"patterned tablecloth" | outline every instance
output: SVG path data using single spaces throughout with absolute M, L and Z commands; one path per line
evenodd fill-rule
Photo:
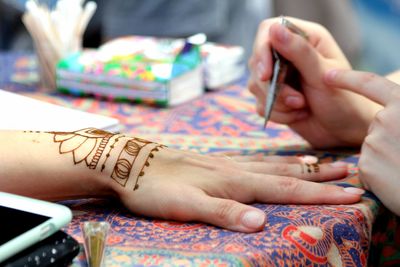
M 108 221 L 111 225 L 105 262 L 106 266 L 321 266 L 365 266 L 370 252 L 369 245 L 371 239 L 372 225 L 378 213 L 379 204 L 373 195 L 366 193 L 360 203 L 352 205 L 286 205 L 253 204 L 267 214 L 265 231 L 251 234 L 238 233 L 195 222 L 191 223 L 155 220 L 134 215 L 125 210 L 120 204 L 106 200 L 89 199 L 64 202 L 74 211 L 73 221 L 65 230 L 73 235 L 79 242 L 83 242 L 80 223 L 87 220 Z M 65 106 L 118 118 L 122 126 L 122 131 L 171 146 L 198 151 L 202 153 L 219 150 L 240 150 L 244 153 L 262 152 L 268 154 L 310 154 L 318 156 L 323 163 L 335 160 L 344 160 L 353 166 L 348 177 L 339 182 L 342 186 L 358 185 L 357 170 L 354 165 L 357 161 L 357 155 L 351 151 L 312 151 L 301 138 L 284 126 L 271 123 L 266 131 L 262 130 L 263 120 L 255 113 L 253 97 L 245 89 L 245 80 L 220 91 L 209 93 L 200 98 L 175 108 L 167 109 L 70 96 L 45 91 L 36 87 L 37 78 L 35 62 L 31 56 L 0 54 L 0 86 L 7 90 L 19 92 L 43 100 Z M 85 266 L 84 253 L 73 262 L 77 266 Z

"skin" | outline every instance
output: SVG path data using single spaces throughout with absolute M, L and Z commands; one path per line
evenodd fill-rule
M 328 164 L 317 164 L 309 158 L 269 156 L 258 155 L 246 156 L 235 154 L 204 155 L 191 152 L 173 149 L 148 141 L 118 134 L 114 134 L 92 129 L 85 129 L 71 133 L 57 132 L 30 132 L 0 131 L 1 148 L 0 155 L 0 190 L 47 200 L 59 200 L 94 197 L 105 198 L 118 198 L 128 209 L 137 214 L 160 218 L 184 221 L 200 221 L 235 231 L 254 232 L 262 230 L 265 224 L 265 214 L 258 209 L 247 204 L 256 202 L 269 203 L 324 204 L 348 204 L 358 202 L 365 191 L 355 188 L 344 188 L 319 182 L 344 178 L 347 173 L 347 165 L 342 163 Z M 128 144 L 134 145 L 127 149 Z M 309 164 L 305 166 L 306 159 Z
M 392 81 L 398 81 L 400 71 L 389 76 L 390 80 L 371 73 L 339 70 L 331 70 L 326 73 L 325 78 L 325 83 L 331 86 L 343 88 L 366 97 L 385 107 L 377 113 L 369 128 L 368 132 L 363 143 L 359 162 L 360 178 L 367 189 L 372 190 L 389 210 L 400 216 L 400 197 L 398 193 L 400 186 L 400 176 L 399 171 L 400 161 L 399 157 L 400 153 L 400 116 L 400 85 Z
M 398 84 L 400 84 L 400 70 L 396 70 L 398 71 L 395 71 L 385 76 L 388 80 L 392 81 Z
M 302 81 L 298 88 L 291 88 L 287 85 L 283 85 L 272 113 L 271 119 L 276 122 L 286 124 L 296 131 L 317 148 L 344 146 L 361 146 L 361 153 L 358 167 L 361 181 L 365 187 L 375 193 L 385 206 L 396 214 L 400 216 L 400 197 L 398 193 L 400 186 L 399 166 L 400 144 L 400 129 L 399 125 L 400 99 L 400 70 L 390 74 L 385 78 L 369 73 L 351 71 L 351 67 L 329 32 L 321 26 L 317 24 L 292 18 L 288 18 L 310 36 L 308 42 L 299 36 L 292 33 L 282 26 L 276 23 L 278 19 L 270 19 L 263 22 L 260 26 L 254 45 L 253 54 L 249 62 L 251 77 L 249 84 L 250 91 L 257 97 L 257 112 L 263 116 L 267 83 L 270 78 L 272 70 L 271 47 L 275 48 L 282 55 L 294 64 L 302 76 Z
M 333 38 L 327 30 L 318 24 L 291 18 L 287 18 L 308 34 L 308 41 L 302 37 L 293 33 L 278 23 L 276 18 L 265 20 L 260 26 L 254 44 L 253 53 L 249 61 L 251 75 L 248 86 L 250 91 L 257 97 L 257 112 L 263 116 L 264 112 L 266 89 L 272 73 L 272 62 L 271 47 L 275 48 L 282 56 L 292 62 L 301 75 L 301 82 L 296 89 L 283 84 L 271 114 L 271 121 L 286 124 L 306 139 L 314 148 L 327 148 L 341 146 L 360 146 L 368 130 L 369 125 L 375 115 L 382 107 L 368 99 L 349 91 L 342 90 L 332 85 L 324 84 L 323 79 L 325 72 L 331 69 L 352 69 L 349 63 Z

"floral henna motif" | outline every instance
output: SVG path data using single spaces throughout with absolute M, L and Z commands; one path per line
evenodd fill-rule
M 93 128 L 88 128 L 73 132 L 47 132 L 54 135 L 53 140 L 55 143 L 59 143 L 59 154 L 73 153 L 73 160 L 75 165 L 84 161 L 89 169 L 96 169 L 98 163 L 111 139 L 114 139 L 113 144 L 109 146 L 109 149 L 101 166 L 101 172 L 106 168 L 106 164 L 116 144 L 125 135 L 116 134 Z M 144 175 L 144 169 L 150 165 L 150 159 L 154 157 L 154 153 L 165 146 L 142 139 L 133 137 L 128 139 L 118 156 L 111 174 L 111 178 L 124 187 L 131 187 L 136 191 L 139 187 L 138 181 L 140 177 Z M 129 180 L 130 177 L 136 178 Z
M 87 128 L 78 131 L 72 132 L 48 132 L 54 134 L 53 141 L 57 143 L 60 143 L 59 148 L 59 153 L 62 154 L 69 153 L 73 154 L 74 165 L 84 161 L 90 169 L 96 169 L 98 162 L 102 155 L 106 146 L 109 141 L 115 134 L 101 130 L 93 128 Z

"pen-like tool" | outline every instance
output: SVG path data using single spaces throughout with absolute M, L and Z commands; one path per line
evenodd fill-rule
M 274 66 L 273 71 L 271 82 L 270 82 L 268 94 L 266 95 L 265 114 L 264 129 L 265 129 L 271 114 L 272 109 L 275 102 L 281 86 L 284 82 L 290 85 L 294 88 L 298 87 L 299 81 L 299 75 L 298 71 L 294 68 L 293 64 L 284 58 L 272 47 L 272 54 L 274 62 Z M 294 33 L 298 34 L 304 38 L 309 39 L 306 33 L 295 25 L 282 16 L 280 23 L 286 27 Z

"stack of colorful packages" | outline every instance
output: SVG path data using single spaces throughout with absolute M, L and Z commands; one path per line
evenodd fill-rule
M 141 102 L 164 106 L 175 106 L 195 98 L 203 94 L 205 86 L 211 89 L 215 89 L 240 77 L 243 73 L 239 72 L 234 77 L 221 72 L 221 68 L 227 68 L 220 62 L 215 64 L 216 60 L 207 61 L 206 58 L 216 58 L 215 51 L 219 54 L 223 46 L 213 45 L 217 49 L 201 51 L 202 47 L 207 47 L 205 44 L 201 45 L 192 43 L 185 39 L 174 39 L 137 36 L 128 36 L 112 40 L 97 49 L 87 49 L 64 58 L 57 64 L 57 87 L 59 91 L 79 95 L 92 95 L 115 100 Z M 210 72 L 218 74 L 211 77 Z M 202 69 L 212 68 L 207 71 Z

